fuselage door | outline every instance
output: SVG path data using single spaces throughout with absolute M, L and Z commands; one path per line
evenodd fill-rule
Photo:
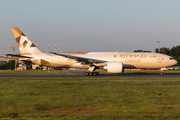
M 161 63 L 162 59 L 162 57 L 160 56 L 157 57 L 158 63 Z

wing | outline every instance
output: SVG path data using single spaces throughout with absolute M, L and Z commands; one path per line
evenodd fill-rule
M 82 64 L 99 64 L 107 62 L 107 61 L 96 59 L 85 57 L 78 56 L 65 54 L 57 53 L 52 53 L 54 54 L 65 57 L 67 58 L 76 60 L 78 62 L 82 62 Z

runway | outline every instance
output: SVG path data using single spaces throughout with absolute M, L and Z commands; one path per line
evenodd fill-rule
M 93 76 L 77 75 L 0 75 L 0 78 L 180 78 L 180 75 L 162 75 L 164 76 L 156 75 L 113 75 L 101 74 L 98 76 Z

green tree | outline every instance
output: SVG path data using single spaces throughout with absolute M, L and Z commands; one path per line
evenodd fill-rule
M 32 69 L 32 63 L 28 62 L 24 62 L 24 64 L 22 65 L 26 66 L 26 69 Z
M 15 68 L 15 60 L 10 60 L 10 61 L 3 65 L 4 69 L 9 69 L 14 70 Z
M 150 51 L 140 49 L 136 50 L 133 51 L 135 52 L 152 52 Z
M 180 46 L 179 45 L 175 47 L 173 45 L 173 48 L 171 48 L 170 53 L 170 55 L 175 57 L 180 56 Z
M 157 49 L 159 48 L 156 48 L 155 51 L 157 54 L 158 52 L 159 51 L 159 53 L 166 54 L 166 55 L 170 55 L 170 49 L 165 47 L 161 48 L 160 49 L 160 50 Z
M 164 47 L 160 49 L 160 53 L 167 54 L 165 55 L 170 55 L 170 50 L 171 49 Z
M 36 69 L 36 70 L 40 69 L 38 70 L 43 70 L 43 66 L 41 65 L 37 66 Z

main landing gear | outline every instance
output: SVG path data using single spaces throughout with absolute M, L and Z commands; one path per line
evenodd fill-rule
M 85 72 L 85 76 L 98 76 L 99 74 L 99 72 Z
M 99 74 L 99 72 L 93 72 L 97 69 L 96 68 L 95 66 L 91 66 L 88 70 L 89 71 L 85 72 L 85 76 L 98 76 Z

